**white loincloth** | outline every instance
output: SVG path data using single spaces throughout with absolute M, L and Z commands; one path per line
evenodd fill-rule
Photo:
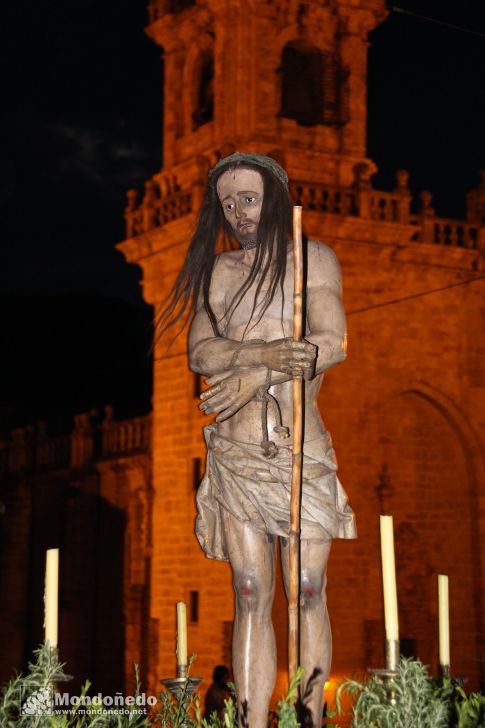
M 279 447 L 275 458 L 267 459 L 258 444 L 243 443 L 218 435 L 216 425 L 209 425 L 203 429 L 207 446 L 206 472 L 197 492 L 198 517 L 196 523 L 196 535 L 207 557 L 215 559 L 228 561 L 224 538 L 220 508 L 224 508 L 241 521 L 248 521 L 254 529 L 270 534 L 285 537 L 289 536 L 289 510 L 291 486 L 291 444 Z M 303 478 L 301 513 L 301 539 L 328 540 L 335 538 L 356 539 L 355 517 L 347 501 L 346 493 L 336 474 L 337 465 L 329 432 L 325 433 L 322 438 L 304 443 Z

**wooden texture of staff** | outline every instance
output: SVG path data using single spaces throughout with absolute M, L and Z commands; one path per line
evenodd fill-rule
M 290 577 L 288 606 L 289 618 L 288 658 L 289 670 L 289 682 L 291 683 L 296 673 L 299 661 L 299 612 L 300 590 L 300 512 L 303 452 L 302 451 L 303 421 L 303 372 L 293 371 L 293 426 L 292 471 L 290 510 L 289 557 L 289 573 Z M 301 222 L 302 210 L 301 206 L 294 206 L 293 211 L 294 278 L 293 341 L 301 341 L 303 332 L 303 269 L 302 226 Z

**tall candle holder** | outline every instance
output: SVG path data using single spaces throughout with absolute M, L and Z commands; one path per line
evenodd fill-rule
M 188 666 L 179 664 L 177 667 L 177 673 L 176 677 L 163 679 L 160 682 L 172 695 L 179 705 L 181 705 L 186 710 L 190 703 L 192 695 L 203 679 L 199 677 L 191 677 L 188 673 Z M 181 726 L 191 725 L 190 721 L 184 721 Z
M 73 675 L 66 674 L 62 672 L 54 672 L 51 676 L 49 681 L 53 688 L 57 689 L 59 683 L 66 683 L 70 682 L 74 679 Z M 59 652 L 57 646 L 53 647 L 49 647 L 49 652 L 51 664 L 52 663 L 59 665 Z
M 369 672 L 382 679 L 385 685 L 388 696 L 389 704 L 396 705 L 397 701 L 394 686 L 395 679 L 398 674 L 398 669 L 400 650 L 400 645 L 399 640 L 386 639 L 385 646 L 385 660 L 386 664 L 385 668 L 368 668 Z
M 439 664 L 439 676 L 442 678 L 450 678 L 451 676 L 450 666 L 449 664 L 443 665 L 445 664 Z
M 397 674 L 400 652 L 400 642 L 398 639 L 394 640 L 390 639 L 386 639 L 386 670 L 391 673 Z

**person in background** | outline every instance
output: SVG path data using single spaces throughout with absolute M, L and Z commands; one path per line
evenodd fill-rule
M 216 712 L 218 717 L 222 718 L 224 711 L 224 702 L 232 696 L 227 683 L 230 675 L 229 669 L 223 665 L 217 665 L 213 671 L 212 682 L 206 695 L 205 702 L 205 709 L 204 718 L 209 719 L 212 713 Z

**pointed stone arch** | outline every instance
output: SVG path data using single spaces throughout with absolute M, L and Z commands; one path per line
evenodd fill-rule
M 208 32 L 198 37 L 196 43 L 190 44 L 184 64 L 183 81 L 184 134 L 187 134 L 212 121 L 214 116 L 214 99 L 213 90 L 214 68 L 214 36 Z
M 199 54 L 195 69 L 193 89 L 192 108 L 192 127 L 194 130 L 214 120 L 214 55 L 212 49 L 206 49 Z
M 313 44 L 307 39 L 294 34 L 294 28 L 288 28 L 278 36 L 280 64 L 277 69 L 279 94 L 279 104 L 278 117 L 295 120 L 299 125 L 312 127 L 323 124 L 328 126 L 341 127 L 349 121 L 349 69 L 343 66 L 338 51 Z
M 300 41 L 290 41 L 282 49 L 280 70 L 281 82 L 280 107 L 279 116 L 284 118 L 293 119 L 303 126 L 314 126 L 323 123 L 323 107 L 324 103 L 323 90 L 324 54 L 320 49 Z
M 476 635 L 483 635 L 483 564 L 479 518 L 479 483 L 483 482 L 484 464 L 478 439 L 471 424 L 453 399 L 437 388 L 422 381 L 414 381 L 382 400 L 369 415 L 369 438 L 376 444 L 375 463 L 386 472 L 386 488 L 379 493 L 380 511 L 393 514 L 395 519 L 396 553 L 402 636 L 416 640 L 419 657 L 428 663 L 437 664 L 437 616 L 436 573 L 450 574 L 452 649 L 454 667 L 458 674 L 469 674 L 474 672 L 473 661 L 479 659 L 481 646 L 477 644 Z

